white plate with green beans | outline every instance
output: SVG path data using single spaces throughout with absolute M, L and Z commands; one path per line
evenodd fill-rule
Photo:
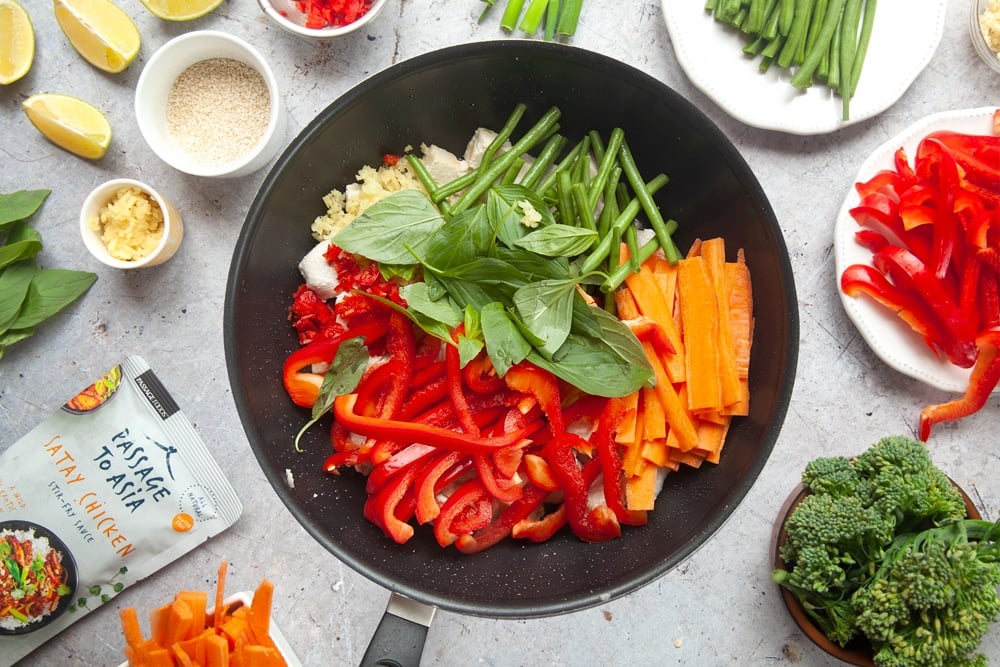
M 751 126 L 802 135 L 829 133 L 881 113 L 899 99 L 932 58 L 942 37 L 947 4 L 944 0 L 690 0 L 661 0 L 665 22 L 679 63 L 694 85 L 732 116 Z

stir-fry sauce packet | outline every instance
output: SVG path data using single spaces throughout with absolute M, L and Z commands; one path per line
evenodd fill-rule
M 115 595 L 232 525 L 243 510 L 234 490 L 189 421 L 145 361 L 133 355 L 93 383 L 0 454 L 0 665 L 11 665 L 79 619 L 111 600 Z

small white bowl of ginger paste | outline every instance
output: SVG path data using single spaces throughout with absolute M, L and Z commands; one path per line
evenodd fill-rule
M 153 188 L 139 181 L 124 178 L 110 180 L 100 185 L 89 194 L 82 207 L 80 217 L 81 236 L 88 250 L 101 262 L 114 268 L 129 269 L 152 267 L 163 263 L 177 252 L 183 237 L 183 220 L 173 204 Z

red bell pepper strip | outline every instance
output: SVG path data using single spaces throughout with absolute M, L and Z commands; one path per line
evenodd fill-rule
M 871 266 L 856 263 L 846 268 L 841 276 L 841 290 L 848 296 L 855 297 L 864 294 L 893 311 L 917 333 L 934 350 L 935 354 L 942 353 L 953 363 L 961 367 L 969 367 L 975 362 L 975 345 L 967 339 L 960 339 L 944 326 L 923 300 L 917 298 L 913 292 L 898 288 L 886 279 L 885 276 Z
M 536 366 L 523 362 L 509 368 L 503 379 L 509 388 L 534 397 L 548 420 L 549 426 L 553 435 L 557 437 L 565 433 L 565 422 L 561 404 L 561 398 L 558 379 L 550 373 Z
M 568 522 L 565 504 L 560 504 L 556 509 L 538 518 L 526 517 L 513 526 L 510 536 L 516 539 L 526 539 L 536 542 L 543 542 L 549 539 Z
M 450 470 L 461 463 L 464 455 L 453 451 L 438 451 L 426 464 L 414 483 L 416 502 L 415 514 L 418 522 L 424 524 L 434 520 L 440 514 L 440 505 L 437 500 L 437 493 L 440 489 L 439 482 Z M 471 466 L 471 461 L 467 464 Z
M 615 513 L 606 505 L 599 505 L 592 509 L 588 508 L 588 485 L 576 458 L 575 449 L 580 436 L 570 433 L 565 433 L 553 438 L 544 448 L 544 454 L 552 469 L 553 475 L 562 489 L 569 523 L 574 534 L 582 540 L 590 542 L 606 541 L 620 536 L 621 528 Z
M 520 498 L 523 492 L 523 486 L 514 478 L 505 478 L 498 475 L 491 456 L 480 454 L 473 456 L 473 462 L 477 471 L 479 479 L 484 489 L 494 498 L 504 503 L 510 503 Z
M 971 340 L 975 333 L 975 323 L 970 313 L 964 313 L 958 308 L 956 288 L 953 296 L 952 287 L 948 285 L 918 258 L 906 249 L 898 246 L 889 245 L 875 254 L 873 260 L 875 267 L 887 274 L 900 289 L 908 290 L 920 296 L 924 301 L 937 315 L 943 324 L 960 339 Z
M 468 362 L 463 369 L 463 378 L 467 387 L 477 393 L 490 393 L 500 390 L 504 385 L 504 380 L 497 375 L 491 360 L 487 354 L 480 354 Z
M 518 430 L 496 436 L 474 438 L 460 432 L 424 424 L 386 419 L 379 419 L 360 415 L 354 411 L 357 395 L 352 393 L 339 396 L 334 400 L 333 410 L 337 421 L 353 432 L 370 437 L 407 443 L 419 442 L 441 448 L 459 451 L 467 454 L 488 453 L 518 442 L 532 432 L 537 425 L 530 425 Z
M 316 363 L 332 363 L 341 342 L 360 336 L 364 338 L 367 345 L 385 335 L 388 322 L 373 320 L 346 331 L 332 338 L 318 339 L 296 350 L 287 357 L 283 367 L 283 384 L 292 401 L 300 407 L 311 408 L 318 397 L 323 378 L 321 374 L 301 370 Z
M 410 539 L 414 533 L 414 527 L 397 517 L 397 509 L 403 502 L 404 496 L 408 493 L 413 496 L 412 483 L 421 470 L 419 466 L 410 466 L 397 476 L 384 485 L 375 495 L 370 495 L 366 501 L 364 508 L 364 516 L 380 527 L 384 533 L 398 543 L 403 543 Z
M 479 479 L 473 478 L 459 486 L 441 506 L 439 515 L 434 522 L 434 535 L 441 547 L 450 546 L 460 535 L 469 533 L 489 525 L 492 519 L 492 502 L 489 494 L 483 486 Z
M 373 468 L 366 479 L 366 491 L 371 494 L 376 492 L 393 476 L 412 465 L 422 465 L 438 450 L 431 446 L 418 443 L 413 443 L 396 452 Z
M 504 477 L 508 478 L 513 477 L 520 467 L 523 459 L 524 451 L 524 446 L 514 445 L 496 451 L 492 455 L 492 461 L 498 472 Z M 511 430 L 506 427 L 506 418 L 503 430 Z
M 927 406 L 922 411 L 920 417 L 920 439 L 926 443 L 934 425 L 946 421 L 954 421 L 973 414 L 983 407 L 1000 380 L 1000 327 L 994 327 L 984 331 L 976 337 L 976 343 L 978 350 L 978 357 L 970 375 L 969 384 L 963 396 L 954 400 L 941 404 Z
M 622 461 L 615 436 L 618 428 L 626 415 L 626 406 L 622 400 L 613 398 L 608 400 L 599 420 L 597 428 L 589 440 L 596 444 L 601 465 L 605 501 L 620 523 L 635 526 L 647 524 L 647 512 L 640 510 L 628 510 L 625 505 L 625 487 L 622 469 Z
M 545 458 L 536 454 L 526 453 L 523 458 L 526 474 L 530 482 L 536 486 L 549 491 L 553 491 L 559 488 L 558 482 L 554 478 L 551 468 Z
M 448 344 L 445 353 L 446 368 L 448 383 L 448 393 L 450 397 L 460 424 L 463 430 L 472 437 L 480 437 L 479 429 L 474 420 L 471 408 L 464 392 L 462 372 L 457 344 Z M 453 336 L 456 340 L 464 328 L 460 325 Z
M 522 497 L 508 506 L 488 525 L 471 533 L 460 535 L 454 544 L 459 551 L 465 554 L 471 554 L 480 552 L 496 544 L 510 535 L 514 525 L 531 514 L 536 508 L 540 507 L 550 492 L 529 484 L 525 486 Z

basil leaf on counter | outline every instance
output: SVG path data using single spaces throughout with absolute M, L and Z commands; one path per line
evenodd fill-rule
M 26 296 L 33 276 L 37 268 L 34 262 L 18 262 L 0 272 L 0 334 L 5 333 L 16 319 Z
M 359 254 L 381 264 L 408 265 L 416 264 L 437 231 L 444 223 L 444 219 L 425 194 L 416 190 L 400 190 L 375 203 L 355 218 L 353 222 L 336 234 L 332 242 L 347 252 Z
M 22 221 L 16 221 L 10 227 L 6 241 L 0 248 L 0 268 L 6 267 L 16 262 L 35 257 L 42 248 L 42 241 L 39 233 Z
M 51 191 L 43 188 L 43 190 L 22 190 L 7 194 L 0 193 L 0 229 L 13 222 L 26 219 L 33 215 L 40 207 Z
M 82 295 L 96 281 L 96 274 L 89 272 L 54 268 L 50 269 L 38 269 L 33 275 L 25 300 L 17 317 L 10 326 L 11 329 L 23 329 L 35 326 L 58 312 Z

